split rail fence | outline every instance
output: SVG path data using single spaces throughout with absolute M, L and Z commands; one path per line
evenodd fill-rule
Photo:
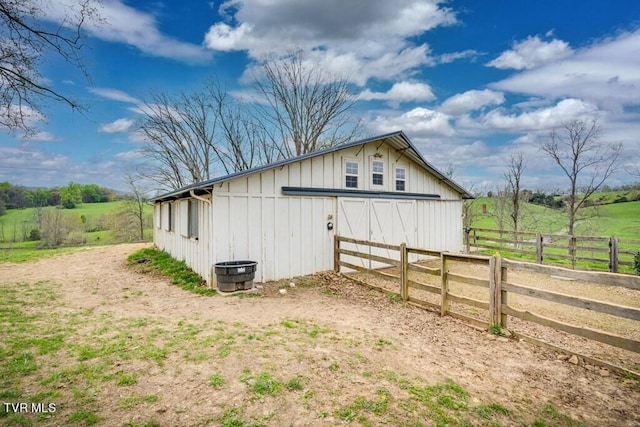
M 472 248 L 479 249 L 500 250 L 534 259 L 539 264 L 569 263 L 574 269 L 579 262 L 585 262 L 596 268 L 607 270 L 611 272 L 619 272 L 620 266 L 632 268 L 634 255 L 640 250 L 640 240 L 611 237 L 577 236 L 555 234 L 546 234 L 538 232 L 516 232 L 503 230 L 479 228 L 466 229 L 465 238 L 466 251 L 470 252 Z
M 494 327 L 507 328 L 509 316 L 634 352 L 640 354 L 640 342 L 632 337 L 627 337 L 589 327 L 572 324 L 524 309 L 519 309 L 509 304 L 509 294 L 518 294 L 545 301 L 607 314 L 619 319 L 629 319 L 639 323 L 633 325 L 634 330 L 640 329 L 640 308 L 575 296 L 516 283 L 509 279 L 508 271 L 522 271 L 546 274 L 570 280 L 578 280 L 595 284 L 626 288 L 640 292 L 640 277 L 608 272 L 578 271 L 565 268 L 510 260 L 497 255 L 491 256 L 451 253 L 411 247 L 404 244 L 394 245 L 336 236 L 334 242 L 334 270 L 339 273 L 344 269 L 371 274 L 392 283 L 396 282 L 397 288 L 393 289 L 349 276 L 353 280 L 419 306 L 437 308 L 442 316 L 447 315 L 467 321 L 486 330 Z M 479 299 L 450 292 L 452 283 L 461 283 L 480 289 L 485 298 Z M 460 262 L 480 266 L 484 277 L 469 276 L 451 271 L 451 266 Z M 488 311 L 488 318 L 482 319 L 451 309 L 451 302 Z M 622 371 L 636 373 L 580 354 L 586 360 Z M 430 283 L 417 279 L 411 271 L 434 276 L 436 280 Z M 429 259 L 438 267 L 421 265 L 409 261 L 420 257 Z M 522 337 L 562 351 L 567 350 L 518 333 Z M 421 298 L 416 294 L 425 295 L 424 291 L 437 298 Z

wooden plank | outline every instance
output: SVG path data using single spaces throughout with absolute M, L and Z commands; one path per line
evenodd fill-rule
M 435 286 L 416 281 L 409 279 L 408 282 L 408 286 L 411 288 L 428 292 L 436 294 L 440 294 L 442 288 Z
M 452 281 L 458 282 L 486 288 L 489 289 L 489 280 L 458 274 L 453 273 L 449 273 L 448 276 L 449 280 Z
M 418 306 L 422 308 L 426 306 L 428 307 L 440 309 L 440 305 L 438 304 L 427 301 L 422 300 L 409 296 L 407 301 L 412 304 Z
M 580 327 L 558 321 L 526 311 L 521 311 L 503 304 L 502 311 L 509 315 L 523 320 L 530 321 L 535 323 L 589 339 L 601 342 L 610 345 L 635 352 L 640 354 L 640 342 L 612 334 L 590 328 Z
M 447 297 L 448 291 L 448 263 L 447 258 L 443 255 L 441 258 L 441 273 L 442 271 L 441 278 L 441 316 L 446 316 L 448 309 L 448 301 Z
M 339 258 L 340 242 L 339 237 L 338 235 L 334 235 L 334 258 L 333 260 L 334 270 L 336 273 L 339 272 Z
M 351 276 L 347 274 L 341 273 L 341 275 L 358 284 L 366 287 L 370 289 L 382 292 L 386 295 L 396 296 L 398 295 L 397 293 L 378 286 L 372 285 L 366 282 L 356 278 L 352 277 Z
M 483 330 L 488 330 L 489 326 L 490 325 L 486 322 L 481 320 L 470 316 L 455 312 L 449 310 L 448 315 L 454 318 L 465 321 Z
M 400 261 L 376 255 L 355 251 L 344 249 L 340 249 L 337 251 L 341 254 L 348 255 L 356 257 L 361 258 L 377 261 L 387 264 L 399 267 L 401 265 Z
M 431 268 L 413 264 L 409 264 L 408 266 L 408 270 L 415 271 L 427 274 L 439 276 L 441 271 L 440 268 Z
M 401 284 L 400 290 L 401 296 L 403 301 L 407 301 L 408 297 L 408 278 L 409 270 L 408 268 L 409 264 L 408 260 L 409 254 L 406 248 L 406 243 L 403 242 L 401 245 L 401 249 L 400 253 L 401 257 Z
M 450 301 L 471 306 L 482 309 L 489 310 L 490 306 L 488 302 L 483 301 L 470 298 L 448 292 L 448 297 Z
M 602 285 L 619 286 L 631 289 L 636 289 L 640 290 L 640 277 L 636 276 L 617 273 L 573 270 L 561 267 L 536 264 L 517 261 L 507 259 L 503 259 L 503 265 L 514 270 L 529 271 L 545 274 L 553 275 L 596 283 Z
M 493 233 L 500 234 L 501 230 L 494 229 L 478 228 L 473 228 L 472 227 L 471 232 L 475 231 L 480 232 L 488 232 Z M 517 232 L 517 235 L 526 236 L 536 236 L 536 232 L 525 232 L 519 231 L 521 232 Z M 502 230 L 502 234 L 514 234 L 514 232 L 512 231 Z
M 489 309 L 490 325 L 499 325 L 501 321 L 501 308 L 502 304 L 501 281 L 501 257 L 499 255 L 491 257 L 489 265 Z
M 640 372 L 635 371 L 624 368 L 617 365 L 575 352 L 565 348 L 518 332 L 510 331 L 515 339 L 520 339 L 529 343 L 569 355 L 574 355 L 582 359 L 589 364 L 606 368 L 621 375 L 626 375 L 631 374 L 640 377 Z
M 419 248 L 409 247 L 407 247 L 407 250 L 411 253 L 419 254 L 420 255 L 431 256 L 435 257 L 440 258 L 442 251 L 431 250 Z
M 368 241 L 364 240 L 350 238 L 339 236 L 339 241 L 357 244 L 359 244 L 386 249 L 394 250 L 399 251 L 400 249 L 399 245 L 393 245 L 377 242 Z
M 488 265 L 489 260 L 491 256 L 479 255 L 462 254 L 454 253 L 447 252 L 442 254 L 443 257 L 454 261 L 461 262 L 466 262 L 484 265 Z
M 615 316 L 636 320 L 640 320 L 640 309 L 631 307 L 614 304 L 596 300 L 568 295 L 556 292 L 548 291 L 517 284 L 509 283 L 503 283 L 503 289 L 509 292 L 512 292 L 531 297 L 580 308 L 597 312 L 609 314 Z
M 344 261 L 339 261 L 339 265 L 359 271 L 376 275 L 385 279 L 398 280 L 400 279 L 400 277 L 387 273 L 372 269 L 368 269 L 368 268 L 348 263 Z

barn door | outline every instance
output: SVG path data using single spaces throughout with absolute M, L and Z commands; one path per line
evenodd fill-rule
M 345 198 L 338 198 L 337 232 L 340 236 L 353 238 L 355 239 L 370 240 L 369 213 L 369 199 Z M 365 259 L 342 255 L 341 259 L 349 263 L 369 268 L 369 261 Z M 341 245 L 344 249 L 368 253 L 370 247 L 350 243 L 342 242 Z

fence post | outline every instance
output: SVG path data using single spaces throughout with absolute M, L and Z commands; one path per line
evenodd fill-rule
M 400 294 L 403 301 L 407 301 L 408 297 L 408 263 L 409 265 L 408 258 L 409 258 L 406 243 L 403 242 L 400 246 L 400 262 L 401 266 L 400 277 L 401 283 L 400 290 Z
M 449 304 L 447 295 L 448 293 L 448 272 L 446 254 L 443 252 L 441 255 L 441 316 L 445 316 L 448 311 L 448 306 Z
M 501 259 L 500 255 L 493 255 L 489 261 L 489 270 L 490 278 L 489 276 L 490 302 L 489 301 L 490 308 L 490 325 L 501 325 L 501 304 L 502 300 L 501 283 Z
M 539 232 L 537 232 L 536 237 L 536 261 L 539 265 L 543 263 L 543 247 L 544 239 L 543 235 Z
M 618 273 L 618 253 L 619 255 L 618 246 L 619 243 L 618 238 L 610 237 L 609 248 L 610 248 L 609 253 L 610 257 L 609 268 L 611 272 Z
M 502 284 L 507 282 L 507 267 L 501 267 L 500 285 L 501 293 L 501 301 L 500 308 L 501 324 L 503 328 L 507 328 L 507 314 L 502 312 L 502 304 L 508 304 L 507 290 L 502 290 Z
M 572 266 L 572 270 L 576 268 L 576 251 L 577 241 L 576 236 L 572 235 L 569 240 L 569 245 L 570 245 L 569 249 L 571 257 Z
M 465 227 L 464 230 L 464 238 L 465 250 L 467 254 L 470 253 L 470 234 L 471 230 L 469 227 Z
M 336 235 L 334 235 L 334 261 L 334 272 L 339 273 L 340 271 L 339 259 L 340 257 L 339 250 L 340 248 L 339 237 L 336 233 Z

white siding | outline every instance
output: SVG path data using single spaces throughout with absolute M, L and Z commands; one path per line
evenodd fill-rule
M 174 203 L 175 226 L 176 230 L 168 232 L 168 202 L 160 204 L 162 228 L 154 228 L 154 242 L 158 248 L 171 254 L 176 259 L 185 261 L 193 270 L 206 280 L 210 281 L 210 246 L 211 226 L 211 213 L 210 204 L 202 201 L 198 201 L 198 239 L 187 237 L 188 212 L 187 203 L 188 198 Z
M 257 261 L 256 281 L 260 282 L 304 275 L 333 268 L 332 262 L 333 232 L 327 230 L 326 224 L 328 215 L 334 215 L 334 199 L 321 197 L 289 197 L 269 195 L 244 195 L 227 193 L 214 195 L 214 224 L 229 224 L 229 227 L 216 227 L 214 233 L 212 263 L 219 262 L 245 260 Z
M 462 201 L 460 195 L 447 185 L 442 183 L 423 168 L 389 146 L 378 141 L 363 146 L 353 147 L 266 170 L 218 184 L 212 189 L 211 204 L 199 202 L 199 239 L 186 237 L 187 223 L 187 203 L 179 201 L 174 204 L 175 230 L 167 232 L 168 216 L 165 202 L 155 211 L 154 220 L 160 219 L 161 228 L 155 227 L 154 240 L 157 246 L 184 261 L 206 280 L 216 280 L 212 270 L 216 262 L 246 260 L 258 261 L 256 281 L 260 282 L 309 274 L 333 268 L 333 237 L 335 233 L 350 237 L 380 241 L 396 245 L 405 242 L 409 245 L 439 250 L 458 251 L 462 249 Z M 359 186 L 360 190 L 394 191 L 394 165 L 406 166 L 406 193 L 440 194 L 441 200 L 418 200 L 293 196 L 282 196 L 282 186 L 334 189 L 344 189 L 344 158 L 356 160 L 359 165 Z M 382 186 L 371 186 L 371 166 L 374 159 L 384 161 L 384 182 Z M 328 221 L 334 222 L 334 231 L 327 230 Z

